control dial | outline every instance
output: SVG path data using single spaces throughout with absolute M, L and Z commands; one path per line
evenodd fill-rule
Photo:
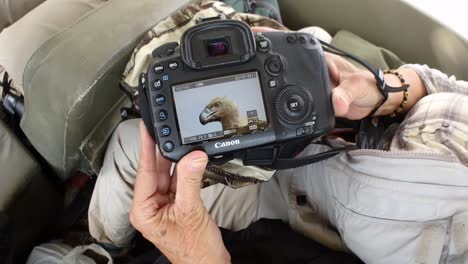
M 292 85 L 286 87 L 280 92 L 275 101 L 275 109 L 280 121 L 285 124 L 290 125 L 297 125 L 303 123 L 306 117 L 309 116 L 313 109 L 313 99 L 309 91 L 299 86 Z

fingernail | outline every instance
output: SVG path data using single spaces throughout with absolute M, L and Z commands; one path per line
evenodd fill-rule
M 190 165 L 193 171 L 199 171 L 206 168 L 207 159 L 205 158 L 200 158 L 198 159 L 192 160 Z

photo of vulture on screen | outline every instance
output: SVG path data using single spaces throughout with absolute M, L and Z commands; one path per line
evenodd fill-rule
M 250 110 L 246 111 L 244 116 L 240 115 L 239 107 L 231 100 L 225 96 L 223 97 L 216 97 L 206 106 L 200 114 L 199 118 L 202 125 L 212 122 L 220 122 L 222 126 L 222 130 L 226 132 L 236 132 L 231 134 L 235 134 L 239 133 L 242 134 L 252 130 L 265 129 L 267 124 L 266 120 L 259 120 L 257 110 Z
M 259 80 L 256 72 L 252 72 L 211 79 L 175 86 L 173 86 L 174 98 L 181 137 L 183 144 L 188 144 L 212 139 L 227 138 L 240 135 L 249 134 L 265 130 L 268 126 Z

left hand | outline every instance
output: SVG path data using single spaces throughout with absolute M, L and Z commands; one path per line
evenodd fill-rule
M 219 229 L 204 206 L 200 196 L 202 176 L 208 161 L 207 155 L 199 150 L 188 154 L 178 163 L 173 176 L 170 176 L 171 162 L 163 158 L 156 149 L 155 144 L 143 123 L 140 123 L 141 148 L 140 159 L 135 185 L 133 204 L 130 216 L 131 223 L 143 236 L 154 244 L 173 263 L 230 263 L 230 256 L 225 247 Z

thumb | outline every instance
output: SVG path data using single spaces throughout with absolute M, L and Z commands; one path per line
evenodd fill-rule
M 177 187 L 176 202 L 183 207 L 192 205 L 202 201 L 201 200 L 200 194 L 201 190 L 201 183 L 204 171 L 207 165 L 208 159 L 207 155 L 201 151 L 195 151 L 186 155 L 177 165 L 176 171 L 177 177 Z
M 336 116 L 340 117 L 344 117 L 348 112 L 351 103 L 352 103 L 353 99 L 353 95 L 350 91 L 346 89 L 341 85 L 333 89 L 332 94 L 332 102 L 335 113 Z

